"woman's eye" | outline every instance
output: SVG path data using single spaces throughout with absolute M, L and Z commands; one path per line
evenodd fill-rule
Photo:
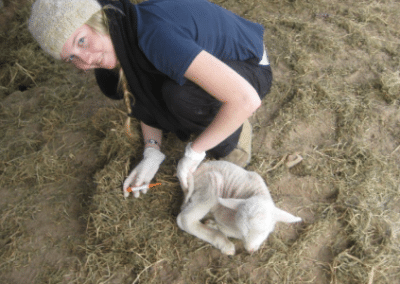
M 78 42 L 78 46 L 83 47 L 85 42 L 85 40 L 82 36 L 82 38 L 80 38 Z

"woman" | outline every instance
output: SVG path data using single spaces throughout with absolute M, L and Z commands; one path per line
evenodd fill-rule
M 263 41 L 263 27 L 242 18 L 206 0 L 151 0 L 135 5 L 128 0 L 37 0 L 33 6 L 29 24 L 29 30 L 43 49 L 55 58 L 71 63 L 83 70 L 95 68 L 96 79 L 103 93 L 113 99 L 124 99 L 128 109 L 128 115 L 140 120 L 145 143 L 144 158 L 123 183 L 124 194 L 129 186 L 138 186 L 149 183 L 156 173 L 165 156 L 160 150 L 162 132 L 173 132 L 183 141 L 187 141 L 192 133 L 197 135 L 195 140 L 187 144 L 184 156 L 178 163 L 177 174 L 182 186 L 187 189 L 187 173 L 195 170 L 208 152 L 216 158 L 228 160 L 241 166 L 247 165 L 251 157 L 251 127 L 247 120 L 261 104 L 261 100 L 269 91 L 272 79 L 272 75 Z M 135 192 L 135 197 L 139 197 L 139 192 Z

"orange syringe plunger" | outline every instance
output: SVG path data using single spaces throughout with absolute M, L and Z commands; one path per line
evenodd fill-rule
M 142 190 L 152 188 L 150 187 L 154 187 L 158 185 L 161 185 L 161 183 L 153 183 L 155 184 L 150 184 L 137 187 L 128 187 L 127 190 L 129 192 Z

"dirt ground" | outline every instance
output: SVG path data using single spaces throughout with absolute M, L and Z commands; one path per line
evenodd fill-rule
M 154 180 L 163 184 L 138 198 L 123 199 L 122 184 L 125 178 L 141 159 L 143 148 L 138 122 L 134 121 L 135 137 L 128 137 L 125 132 L 126 111 L 123 102 L 106 99 L 97 86 L 92 72 L 83 72 L 49 58 L 40 50 L 25 28 L 32 0 L 8 0 L 0 11 L 0 210 L 0 283 L 11 284 L 42 283 L 373 283 L 400 283 L 400 241 L 399 236 L 400 206 L 399 179 L 400 145 L 400 115 L 399 110 L 400 78 L 399 1 L 393 0 L 348 2 L 342 1 L 218 0 L 214 2 L 248 19 L 261 23 L 265 28 L 265 41 L 274 74 L 272 91 L 250 120 L 253 126 L 253 157 L 247 169 L 261 173 L 277 206 L 303 218 L 303 222 L 291 225 L 279 224 L 258 252 L 251 254 L 246 252 L 241 242 L 234 240 L 237 255 L 230 257 L 223 255 L 214 247 L 179 230 L 175 222 L 183 198 L 174 172 L 186 145 L 171 134 L 164 138 L 162 149 L 167 156 Z M 290 168 L 285 165 L 296 153 L 304 157 L 300 163 Z

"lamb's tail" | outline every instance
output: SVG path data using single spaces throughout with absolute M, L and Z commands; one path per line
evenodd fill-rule
M 183 189 L 185 194 L 185 199 L 183 204 L 186 204 L 192 195 L 194 190 L 194 178 L 192 173 L 190 172 L 189 172 L 187 177 L 188 183 L 188 187 L 186 192 L 185 189 Z

